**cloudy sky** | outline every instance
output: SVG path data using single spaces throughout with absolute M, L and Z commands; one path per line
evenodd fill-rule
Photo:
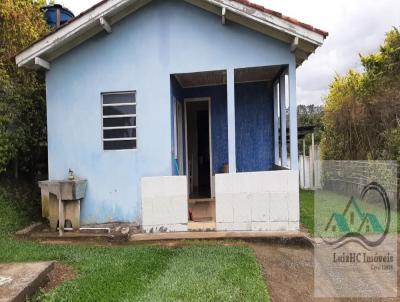
M 322 48 L 318 49 L 298 70 L 298 81 L 297 86 L 298 104 L 321 104 L 328 87 L 336 73 L 343 74 L 350 68 L 359 69 L 359 54 L 367 54 L 376 51 L 384 38 L 384 34 L 394 26 L 400 26 L 400 0 L 251 0 L 254 2 L 325 30 L 330 34 Z M 99 0 L 62 0 L 57 2 L 67 7 L 77 14 L 95 4 Z

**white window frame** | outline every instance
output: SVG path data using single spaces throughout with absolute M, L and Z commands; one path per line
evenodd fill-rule
M 102 127 L 102 147 L 103 151 L 130 151 L 138 149 L 137 139 L 138 135 L 137 134 L 137 103 L 136 98 L 137 94 L 136 91 L 122 91 L 118 92 L 101 92 L 101 105 Z M 113 118 L 125 118 L 127 117 L 135 117 L 136 121 L 135 126 L 122 126 L 108 127 L 104 127 L 104 119 Z M 136 133 L 135 137 L 125 138 L 104 138 L 104 130 L 118 130 L 120 129 L 136 129 Z M 119 106 L 135 106 L 135 114 L 108 115 L 104 115 L 103 112 L 104 107 L 117 107 Z M 125 94 L 134 95 L 134 102 L 126 103 L 120 103 L 104 104 L 104 96 L 109 95 L 114 95 L 112 94 L 120 95 Z M 136 141 L 135 148 L 109 149 L 104 149 L 104 142 L 108 141 Z

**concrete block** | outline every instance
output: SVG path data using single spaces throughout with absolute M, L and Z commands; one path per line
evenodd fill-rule
M 288 229 L 288 222 L 286 221 L 271 221 L 269 224 L 269 230 L 272 231 L 287 231 Z
M 216 222 L 216 230 L 219 231 L 228 231 L 232 229 L 232 227 L 233 223 L 231 222 Z
M 230 184 L 232 187 L 230 190 L 234 193 L 244 193 L 257 191 L 257 185 L 262 179 L 261 174 L 262 176 L 262 172 L 241 172 L 243 173 L 229 174 L 230 178 Z
M 269 208 L 269 213 L 270 221 L 288 221 L 289 217 L 288 210 L 287 197 L 287 193 L 283 193 L 274 192 L 270 193 L 269 203 L 270 201 Z
M 299 193 L 297 192 L 288 192 L 287 194 L 288 214 L 289 217 L 288 218 L 289 221 L 299 221 L 300 217 L 299 200 Z
M 162 196 L 166 193 L 180 195 L 187 195 L 187 185 L 186 176 L 163 176 L 159 177 L 145 177 L 141 178 L 141 193 L 142 197 L 157 197 Z
M 271 171 L 267 172 L 261 172 L 259 182 L 261 182 L 261 192 L 267 193 L 274 192 L 285 192 L 287 189 L 287 171 Z
M 250 205 L 251 205 L 251 221 L 254 222 L 266 222 L 270 220 L 269 217 L 269 204 L 270 206 L 269 198 L 269 194 L 261 193 L 258 192 L 253 194 Z
M 233 204 L 233 222 L 237 223 L 238 222 L 251 222 L 251 193 L 238 193 L 234 195 Z
M 251 229 L 251 222 L 234 222 L 232 229 L 234 231 L 250 231 Z
M 153 188 L 153 183 L 154 185 L 155 179 L 153 182 L 151 178 L 142 178 L 140 182 L 141 190 L 141 198 L 151 198 L 159 194 L 160 193 L 156 192 L 156 188 Z
M 287 184 L 286 191 L 288 192 L 299 193 L 299 173 L 300 172 L 291 170 L 289 171 L 284 171 L 286 172 Z
M 234 194 L 230 193 L 225 193 L 227 194 L 220 194 L 216 199 L 216 222 L 233 222 L 233 208 L 234 210 L 233 203 L 233 198 Z
M 229 229 L 226 230 L 230 231 L 251 231 L 251 222 L 233 222 L 233 223 L 229 225 Z
M 164 200 L 160 199 L 153 199 L 152 202 L 153 206 L 152 211 L 152 224 L 164 224 L 187 223 L 188 221 L 188 216 L 187 199 L 183 197 L 184 198 L 176 198 L 173 196 L 165 196 Z
M 142 226 L 145 231 L 159 232 L 170 231 L 187 230 L 188 216 L 188 200 L 186 176 L 169 176 L 167 177 L 146 177 L 141 179 L 141 191 L 142 213 Z M 181 225 L 187 225 L 185 227 Z
M 219 194 L 230 193 L 232 193 L 233 188 L 235 184 L 234 182 L 234 178 L 229 174 L 216 174 L 215 177 L 215 194 L 216 198 L 217 198 Z
M 183 197 L 181 196 L 177 199 L 171 200 L 171 208 L 175 209 L 174 210 L 174 217 L 177 219 L 174 219 L 175 223 L 187 223 L 188 221 L 188 208 L 187 197 Z M 185 206 L 182 206 L 181 203 L 182 199 L 186 201 Z
M 236 222 L 232 223 L 216 223 L 216 227 L 217 231 L 250 231 L 251 229 L 251 222 L 245 222 L 243 223 L 239 222 Z
M 291 231 L 299 231 L 300 229 L 300 225 L 299 221 L 289 221 L 288 224 L 288 229 L 286 230 Z
M 143 198 L 142 196 L 142 201 L 141 205 L 142 205 L 141 211 L 142 215 L 142 225 L 152 225 L 153 223 L 153 215 L 151 214 L 153 211 L 153 198 Z
M 257 221 L 253 221 L 251 227 L 252 227 L 251 230 L 254 231 L 269 231 L 270 229 L 270 225 L 269 221 L 265 221 L 261 222 Z

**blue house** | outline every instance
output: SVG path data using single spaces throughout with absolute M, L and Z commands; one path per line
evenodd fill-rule
M 100 223 L 114 221 L 137 222 L 146 232 L 181 231 L 206 228 L 221 230 L 297 230 L 299 226 L 299 196 L 296 100 L 296 69 L 323 43 L 327 33 L 279 13 L 243 0 L 104 0 L 31 45 L 15 57 L 19 67 L 43 69 L 46 75 L 49 173 L 50 180 L 65 179 L 71 168 L 79 178 L 88 180 L 87 194 L 81 205 L 81 222 L 86 223 Z

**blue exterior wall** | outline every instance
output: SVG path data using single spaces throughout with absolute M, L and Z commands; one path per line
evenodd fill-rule
M 273 92 L 271 84 L 266 82 L 256 82 L 254 83 L 243 83 L 235 85 L 236 144 L 236 153 L 237 171 L 241 172 L 264 171 L 269 170 L 273 167 L 274 159 L 273 106 Z M 178 99 L 207 97 L 211 97 L 211 117 L 212 139 L 212 153 L 213 173 L 222 173 L 223 165 L 228 163 L 228 140 L 227 117 L 227 89 L 226 85 L 191 88 L 182 89 L 177 82 L 173 86 L 172 94 Z
M 141 213 L 139 183 L 143 176 L 160 176 L 172 174 L 171 147 L 171 93 L 170 74 L 180 73 L 285 64 L 295 66 L 295 60 L 289 45 L 231 22 L 222 26 L 220 17 L 180 0 L 156 0 L 112 26 L 112 34 L 102 32 L 52 62 L 51 70 L 46 73 L 47 94 L 49 163 L 49 179 L 64 179 L 70 167 L 80 177 L 88 179 L 88 188 L 86 198 L 82 203 L 81 212 L 82 223 L 117 221 L 140 221 Z M 103 151 L 102 144 L 101 92 L 135 90 L 137 94 L 137 150 Z
M 237 172 L 267 171 L 273 167 L 274 161 L 274 150 L 273 103 L 273 93 L 272 84 L 265 82 L 257 82 L 253 83 L 235 84 L 235 107 L 236 141 L 236 158 Z

